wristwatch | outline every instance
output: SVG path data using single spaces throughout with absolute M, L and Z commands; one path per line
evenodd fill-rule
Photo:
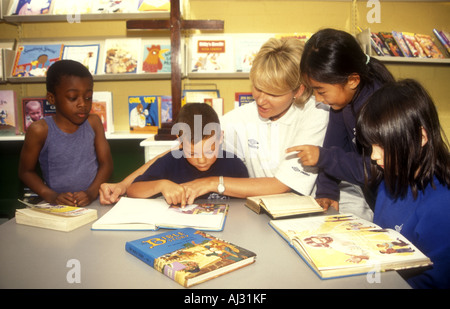
M 223 180 L 223 176 L 219 176 L 219 183 L 217 189 L 217 190 L 219 194 L 223 194 L 225 190 L 224 182 Z

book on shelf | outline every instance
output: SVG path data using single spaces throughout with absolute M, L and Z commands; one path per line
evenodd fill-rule
M 19 131 L 17 115 L 17 111 L 16 96 L 15 91 L 11 90 L 0 90 L 0 136 L 4 136 L 15 135 L 20 133 Z
M 449 56 L 450 54 L 450 42 L 449 37 L 445 33 L 445 31 L 442 31 L 434 28 L 433 31 L 436 37 L 442 45 L 447 53 Z
M 254 100 L 253 96 L 251 92 L 236 92 L 235 95 L 235 108 L 239 107 L 239 106 L 247 104 L 253 102 Z
M 25 132 L 32 123 L 45 117 L 46 116 L 52 115 L 56 113 L 55 106 L 50 104 L 45 97 L 32 97 L 28 98 L 22 98 L 22 110 L 23 128 Z
M 293 39 L 291 38 L 297 39 L 305 43 L 310 39 L 313 34 L 314 33 L 308 32 L 295 32 L 293 33 L 279 33 L 275 34 L 275 37 L 281 39 Z
M 114 0 L 91 0 L 92 4 L 91 12 L 97 14 L 102 13 L 111 14 L 118 13 L 122 13 L 137 12 L 137 0 L 124 0 L 120 1 Z
M 92 12 L 92 0 L 53 0 L 53 6 L 52 4 L 51 14 L 55 15 L 78 14 L 88 14 Z
M 325 279 L 392 270 L 397 270 L 430 266 L 433 262 L 397 231 L 388 229 L 383 229 L 371 222 L 359 218 L 351 214 L 337 214 L 332 215 L 270 221 L 269 225 L 290 245 L 320 278 Z
M 170 12 L 170 0 L 139 0 L 138 5 L 138 11 L 157 11 Z
M 105 39 L 104 73 L 108 74 L 127 73 L 136 73 L 140 57 L 141 43 L 141 39 L 137 38 L 118 38 L 114 39 Z
M 392 34 L 392 32 L 379 32 L 378 35 L 388 49 L 389 52 L 391 56 L 403 56 L 403 54 L 396 42 Z
M 417 41 L 418 41 L 424 52 L 428 58 L 440 59 L 444 58 L 443 54 L 442 53 L 434 42 L 433 38 L 429 35 L 423 34 L 417 34 L 416 32 L 415 37 Z
M 224 103 L 223 98 L 206 98 L 205 97 L 204 102 L 212 107 L 219 117 L 224 115 Z
M 50 14 L 52 2 L 56 0 L 43 0 L 39 1 L 21 0 L 12 0 L 10 6 L 10 15 L 41 15 Z
M 63 44 L 24 44 L 18 46 L 11 76 L 16 77 L 41 76 L 45 76 L 48 69 L 54 62 L 61 60 L 63 49 Z
M 235 68 L 236 72 L 242 72 L 249 73 L 252 66 L 253 62 L 256 55 L 259 51 L 261 47 L 271 36 L 270 34 L 248 34 L 246 35 L 240 35 L 235 37 L 234 42 Z
M 304 196 L 291 192 L 286 193 L 248 197 L 246 199 L 245 205 L 256 213 L 266 212 L 272 219 L 277 219 L 323 212 L 323 208 L 318 204 L 312 196 Z
M 95 113 L 99 116 L 101 120 L 106 133 L 110 134 L 114 133 L 113 108 L 112 93 L 107 91 L 94 91 L 93 96 L 92 102 L 91 113 Z
M 172 121 L 172 100 L 171 96 L 160 96 L 160 114 L 161 124 L 166 123 L 171 123 Z
M 372 32 L 370 32 L 370 40 L 372 49 L 373 49 L 378 56 L 381 56 L 390 55 L 388 48 L 385 46 L 383 42 L 376 33 Z
M 171 48 L 169 40 L 161 40 L 158 42 L 144 42 L 143 47 L 143 51 L 142 72 L 149 73 L 171 73 Z
M 18 224 L 61 231 L 69 232 L 89 223 L 97 219 L 97 210 L 83 207 L 78 207 L 62 205 L 52 205 L 45 203 L 33 204 L 22 201 L 27 207 L 25 208 L 17 209 L 15 215 L 16 223 Z
M 247 249 L 198 230 L 190 228 L 186 228 L 167 232 L 131 241 L 126 242 L 125 250 L 155 269 L 184 287 L 190 287 L 231 272 L 256 262 L 256 254 Z
M 207 73 L 231 73 L 235 72 L 234 59 L 233 36 L 222 35 L 224 36 L 193 36 L 191 40 L 191 65 L 190 72 Z
M 123 197 L 109 211 L 92 225 L 92 230 L 157 230 L 160 228 L 165 228 L 172 229 L 190 227 L 202 230 L 215 231 L 219 231 L 223 230 L 228 212 L 228 204 L 220 203 L 202 203 L 187 205 L 183 208 L 176 205 L 170 205 L 162 198 L 154 198 L 144 199 Z
M 186 104 L 187 103 L 204 103 L 206 98 L 207 99 L 215 99 L 220 98 L 220 92 L 214 84 L 209 84 L 212 86 L 211 89 L 206 88 L 198 89 L 183 89 L 182 94 L 182 105 Z M 204 85 L 201 86 L 204 87 Z
M 418 41 L 416 40 L 415 35 L 414 33 L 408 32 L 402 32 L 403 37 L 409 49 L 414 57 L 422 58 L 426 58 L 427 57 Z
M 147 96 L 128 96 L 129 114 L 129 124 L 131 133 L 145 133 L 156 134 L 160 125 L 159 116 L 160 112 L 159 107 L 159 100 L 158 96 L 149 95 Z
M 83 64 L 90 72 L 94 76 L 97 72 L 97 67 L 99 56 L 100 44 L 89 44 L 85 45 L 64 45 L 62 59 L 67 59 L 77 61 Z
M 401 32 L 392 31 L 392 35 L 394 39 L 402 53 L 404 57 L 413 57 L 413 56 L 407 45 Z

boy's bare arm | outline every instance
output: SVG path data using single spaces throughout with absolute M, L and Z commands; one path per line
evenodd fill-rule
M 141 198 L 148 198 L 160 193 L 162 194 L 168 204 L 175 205 L 179 204 L 182 206 L 186 206 L 186 193 L 184 187 L 169 180 L 163 179 L 159 180 L 147 181 L 142 181 L 136 182 L 130 185 L 127 191 L 127 195 L 130 197 Z
M 40 120 L 35 122 L 28 128 L 20 155 L 18 175 L 25 185 L 27 186 L 46 201 L 50 203 L 55 203 L 58 194 L 46 185 L 36 171 L 36 167 L 40 152 L 45 142 L 47 136 L 48 128 L 44 120 Z

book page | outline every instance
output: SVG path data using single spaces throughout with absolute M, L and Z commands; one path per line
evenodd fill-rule
M 266 208 L 270 211 L 274 211 L 279 212 L 283 211 L 287 212 L 291 212 L 299 210 L 310 210 L 308 209 L 317 210 L 323 210 L 311 196 L 302 196 L 295 194 L 289 193 L 285 193 L 287 194 L 282 194 L 263 196 L 262 195 L 261 200 Z

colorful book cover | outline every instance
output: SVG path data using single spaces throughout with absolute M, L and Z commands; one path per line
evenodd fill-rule
M 161 11 L 170 12 L 170 0 L 139 0 L 138 6 L 138 10 L 141 11 Z
M 101 120 L 106 133 L 114 133 L 113 111 L 112 94 L 111 92 L 105 92 L 94 92 L 93 95 L 91 113 L 95 113 L 99 116 Z
M 235 49 L 234 53 L 235 55 L 235 62 L 236 72 L 250 72 L 251 67 L 254 59 L 256 55 L 259 51 L 262 45 L 270 38 L 270 34 L 260 35 L 253 34 L 251 35 L 237 36 L 234 41 L 234 45 Z
M 235 95 L 235 108 L 249 103 L 254 101 L 254 99 L 251 92 L 236 92 Z
M 390 55 L 393 56 L 403 56 L 403 54 L 399 47 L 398 46 L 391 32 L 379 32 L 378 34 L 380 38 L 389 50 Z
M 161 123 L 170 123 L 173 121 L 172 114 L 172 101 L 171 96 L 160 96 L 160 105 Z
M 404 57 L 413 57 L 413 56 L 404 40 L 402 33 L 394 31 L 392 31 L 392 35 L 394 39 L 402 53 Z
M 228 273 L 237 269 L 254 263 L 257 255 L 253 252 L 231 243 L 217 238 L 209 234 L 190 228 L 186 228 L 163 233 L 148 237 L 127 242 L 125 246 L 126 251 L 138 258 L 166 276 L 185 287 L 189 287 Z
M 416 39 L 424 50 L 424 52 L 428 58 L 432 58 L 441 59 L 445 57 L 443 55 L 434 42 L 431 36 L 422 34 L 415 34 Z
M 436 37 L 445 49 L 446 50 L 449 55 L 450 53 L 450 43 L 447 39 L 443 32 L 436 29 L 433 29 L 433 33 L 434 33 Z
M 14 90 L 0 90 L 0 135 L 4 136 L 7 135 L 15 135 L 19 133 L 17 120 L 16 97 Z
M 97 70 L 97 65 L 99 56 L 100 44 L 92 44 L 88 45 L 65 45 L 63 49 L 63 54 L 62 59 L 68 59 L 80 62 L 89 70 L 92 75 L 96 74 Z
M 170 42 L 167 42 L 163 44 L 154 43 L 156 44 L 143 44 L 143 52 L 142 71 L 148 73 L 171 73 L 171 57 Z
M 377 35 L 376 33 L 371 32 L 370 35 L 370 40 L 372 49 L 373 49 L 378 56 L 382 56 L 389 55 L 389 52 L 384 44 L 381 40 Z
M 56 15 L 75 14 L 86 14 L 91 13 L 92 1 L 90 0 L 53 0 L 53 3 L 52 14 Z
M 106 74 L 129 73 L 137 73 L 138 63 L 140 58 L 141 40 L 132 38 L 133 39 L 105 39 L 105 62 L 104 71 Z
M 48 69 L 54 62 L 61 60 L 63 49 L 63 44 L 30 45 L 26 44 L 27 45 L 20 45 L 17 50 L 15 62 L 13 68 L 12 76 L 17 77 L 40 76 L 45 76 Z
M 105 14 L 121 13 L 136 12 L 137 10 L 136 4 L 138 0 L 124 0 L 120 1 L 114 0 L 92 0 L 92 13 L 107 13 Z
M 50 8 L 52 1 L 50 0 L 18 0 L 17 2 L 17 6 L 14 10 L 13 15 L 38 15 L 49 14 L 50 12 Z
M 406 32 L 402 32 L 403 37 L 410 51 L 414 57 L 425 58 L 427 57 L 419 43 L 416 39 L 414 33 Z
M 46 104 L 47 100 L 44 98 L 24 98 L 22 100 L 23 122 L 24 126 L 24 130 L 25 132 L 32 123 L 41 119 L 44 117 L 44 107 Z
M 302 42 L 306 42 L 312 35 L 312 33 L 310 32 L 300 32 L 298 33 L 280 33 L 275 35 L 276 38 L 283 39 L 288 39 L 293 38 L 301 40 Z
M 230 73 L 235 72 L 234 63 L 234 50 L 232 37 L 228 36 L 195 36 L 192 38 L 191 53 L 191 72 L 208 73 Z
M 129 108 L 129 115 L 130 133 L 150 133 L 155 134 L 160 126 L 159 117 L 159 111 L 158 96 L 148 95 L 150 96 L 129 96 L 128 100 Z

